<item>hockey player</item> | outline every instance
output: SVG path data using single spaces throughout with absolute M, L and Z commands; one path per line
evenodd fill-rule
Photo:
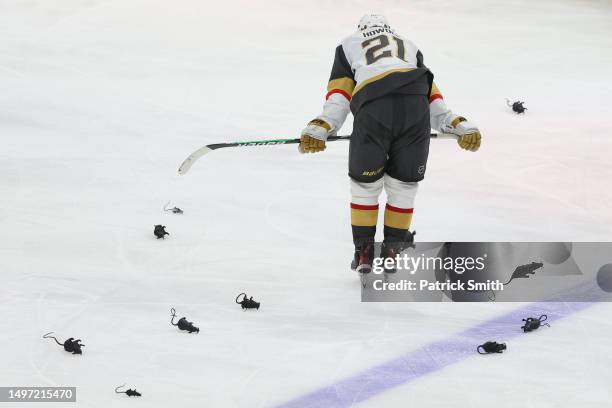
M 350 111 L 355 115 L 349 150 L 349 171 L 351 194 L 351 221 L 355 253 L 352 268 L 363 274 L 371 272 L 374 253 L 374 242 L 379 208 L 378 197 L 384 187 L 387 197 L 384 219 L 384 239 L 380 256 L 394 258 L 413 238 L 410 228 L 418 182 L 424 179 L 428 155 L 431 128 L 457 135 L 459 147 L 469 151 L 477 151 L 480 146 L 481 136 L 478 128 L 463 117 L 456 115 L 447 107 L 439 90 L 433 82 L 433 74 L 424 64 L 422 54 L 414 44 L 391 28 L 384 16 L 370 14 L 361 18 L 357 31 L 347 37 L 337 46 L 322 114 L 310 121 L 302 132 L 299 148 L 301 153 L 315 153 L 325 150 L 327 137 L 338 132 Z

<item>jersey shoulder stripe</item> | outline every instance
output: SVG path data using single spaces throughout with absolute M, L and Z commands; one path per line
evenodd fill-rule
M 332 95 L 336 93 L 343 95 L 347 100 L 351 100 L 353 91 L 355 87 L 354 75 L 351 67 L 347 60 L 343 49 L 341 45 L 336 48 L 334 61 L 327 88 L 326 100 Z
M 351 78 L 345 77 L 333 79 L 328 82 L 326 98 L 327 100 L 332 94 L 337 93 L 344 95 L 350 102 L 355 86 L 355 81 Z
M 443 97 L 440 91 L 436 85 L 436 84 L 432 82 L 431 88 L 429 96 L 429 102 L 431 103 L 437 99 L 443 99 Z

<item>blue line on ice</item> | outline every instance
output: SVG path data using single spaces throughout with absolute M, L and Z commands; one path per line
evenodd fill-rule
M 563 302 L 553 301 L 532 303 L 467 329 L 448 338 L 424 345 L 420 348 L 391 360 L 360 372 L 352 376 L 316 390 L 280 405 L 276 408 L 337 408 L 350 407 L 392 388 L 399 386 L 475 355 L 477 346 L 489 340 L 505 341 L 522 333 L 520 326 L 525 316 L 537 316 L 547 313 L 549 321 L 556 321 L 585 309 L 595 303 L 604 293 L 595 285 L 586 285 L 572 289 L 573 298 L 589 300 L 582 302 Z

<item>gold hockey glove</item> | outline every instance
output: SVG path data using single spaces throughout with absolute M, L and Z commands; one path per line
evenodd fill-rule
M 318 118 L 310 121 L 307 126 L 302 132 L 298 149 L 300 153 L 314 153 L 322 151 L 326 148 L 325 142 L 331 128 L 329 124 L 323 120 Z
M 451 123 L 453 131 L 451 132 L 459 136 L 458 143 L 461 148 L 466 150 L 475 152 L 480 148 L 481 142 L 481 135 L 477 127 L 473 124 L 469 122 L 463 117 L 457 115 Z
M 466 150 L 472 151 L 474 152 L 478 150 L 480 146 L 481 142 L 481 135 L 479 131 L 463 135 L 458 139 L 458 143 L 460 147 Z

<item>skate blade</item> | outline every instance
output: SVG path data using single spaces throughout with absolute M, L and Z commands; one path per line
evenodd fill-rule
M 368 281 L 368 276 L 369 276 L 372 269 L 371 266 L 367 265 L 359 265 L 356 270 L 356 271 L 359 275 L 361 283 L 363 288 L 366 288 Z
M 369 273 L 359 273 L 360 281 L 363 288 L 365 289 L 366 287 L 367 286 Z
M 396 276 L 396 269 L 391 269 L 393 270 L 385 270 L 383 273 L 383 281 L 386 283 L 392 282 L 393 281 L 395 276 Z

